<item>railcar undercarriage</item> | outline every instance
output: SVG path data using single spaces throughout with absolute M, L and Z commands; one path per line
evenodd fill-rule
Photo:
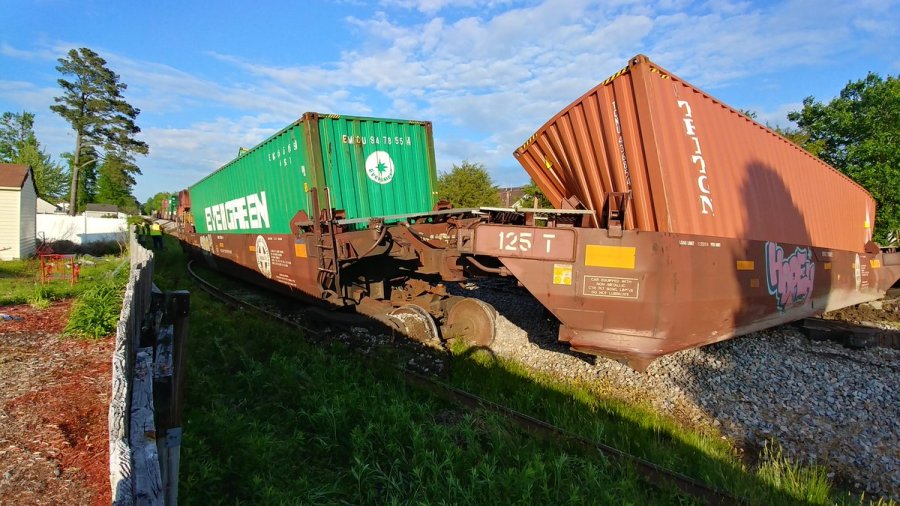
M 880 298 L 900 277 L 900 254 L 870 248 L 863 254 L 792 244 L 623 230 L 614 209 L 599 219 L 593 211 L 578 209 L 452 209 L 440 204 L 430 213 L 347 220 L 339 210 L 324 210 L 314 219 L 300 211 L 291 222 L 292 235 L 196 234 L 190 224 L 178 223 L 175 234 L 215 264 L 226 260 L 254 272 L 255 282 L 283 287 L 337 307 L 347 307 L 378 320 L 419 341 L 462 339 L 477 346 L 490 346 L 496 335 L 495 309 L 480 300 L 449 295 L 445 283 L 487 276 L 513 276 L 560 321 L 559 339 L 578 351 L 617 359 L 641 371 L 656 357 L 819 314 L 832 309 Z

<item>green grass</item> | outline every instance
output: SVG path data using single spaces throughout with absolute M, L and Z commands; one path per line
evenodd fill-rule
M 40 259 L 35 259 L 4 261 L 0 261 L 0 306 L 5 306 L 23 304 L 30 304 L 36 307 L 45 307 L 53 301 L 76 297 L 95 284 L 104 280 L 126 259 L 118 256 L 107 256 L 93 260 L 94 265 L 86 264 L 81 266 L 79 280 L 72 287 L 67 280 L 53 280 L 42 286 L 40 275 Z M 119 270 L 127 273 L 127 265 Z
M 65 335 L 90 338 L 104 337 L 115 331 L 121 308 L 123 291 L 128 274 L 127 257 L 106 256 L 81 265 L 79 280 L 73 286 L 66 280 L 54 280 L 42 285 L 40 278 L 40 260 L 34 259 L 0 262 L 0 307 L 27 303 L 37 309 L 46 309 L 56 300 L 76 298 L 65 331 Z
M 186 275 L 184 255 L 169 241 L 166 251 L 157 256 L 156 281 L 162 289 L 188 289 L 192 291 L 180 498 L 187 504 L 688 504 L 690 500 L 669 490 L 658 490 L 639 480 L 632 470 L 607 461 L 603 457 L 523 435 L 503 419 L 483 412 L 466 412 L 409 386 L 394 370 L 366 360 L 336 344 L 312 345 L 294 330 L 246 312 L 229 308 L 205 295 Z M 695 432 L 645 406 L 629 404 L 605 397 L 595 384 L 567 384 L 484 354 L 456 349 L 446 381 L 579 434 L 622 449 L 747 498 L 754 504 L 859 503 L 859 499 L 833 489 L 820 469 L 799 467 L 773 451 L 763 457 L 761 466 L 752 470 L 739 461 L 736 450 L 711 429 Z

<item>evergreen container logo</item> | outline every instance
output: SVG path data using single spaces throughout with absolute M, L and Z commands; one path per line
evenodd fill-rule
M 266 228 L 270 227 L 268 208 L 265 192 L 259 192 L 204 208 L 205 223 L 208 231 L 244 230 Z
M 393 178 L 395 170 L 393 161 L 388 153 L 384 151 L 375 151 L 368 156 L 365 163 L 366 173 L 370 180 L 383 185 L 389 183 Z
M 271 265 L 271 255 L 267 244 L 263 236 L 259 235 L 257 238 L 255 244 L 256 259 L 258 268 L 261 273 L 268 278 L 272 278 Z

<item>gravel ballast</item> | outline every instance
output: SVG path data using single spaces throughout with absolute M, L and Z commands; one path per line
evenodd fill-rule
M 497 283 L 484 286 L 473 284 L 454 289 L 458 294 L 478 298 L 493 305 L 498 310 L 497 337 L 492 348 L 499 355 L 540 371 L 564 378 L 601 383 L 614 396 L 650 403 L 655 409 L 682 422 L 703 427 L 713 426 L 743 447 L 761 448 L 767 440 L 776 439 L 788 457 L 797 462 L 823 466 L 830 475 L 870 494 L 900 497 L 900 351 L 882 348 L 850 350 L 831 342 L 811 341 L 792 326 L 783 326 L 696 349 L 686 350 L 662 357 L 651 364 L 645 373 L 639 373 L 615 361 L 576 353 L 557 341 L 558 322 L 547 314 L 539 302 L 523 290 L 490 288 Z

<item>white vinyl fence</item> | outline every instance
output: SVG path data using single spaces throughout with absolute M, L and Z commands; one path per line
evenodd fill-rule
M 77 244 L 87 244 L 97 242 L 113 241 L 124 242 L 127 235 L 127 223 L 125 218 L 106 218 L 82 216 L 72 216 L 56 214 L 36 214 L 36 230 L 38 239 L 42 238 L 49 242 L 61 240 L 67 240 Z

